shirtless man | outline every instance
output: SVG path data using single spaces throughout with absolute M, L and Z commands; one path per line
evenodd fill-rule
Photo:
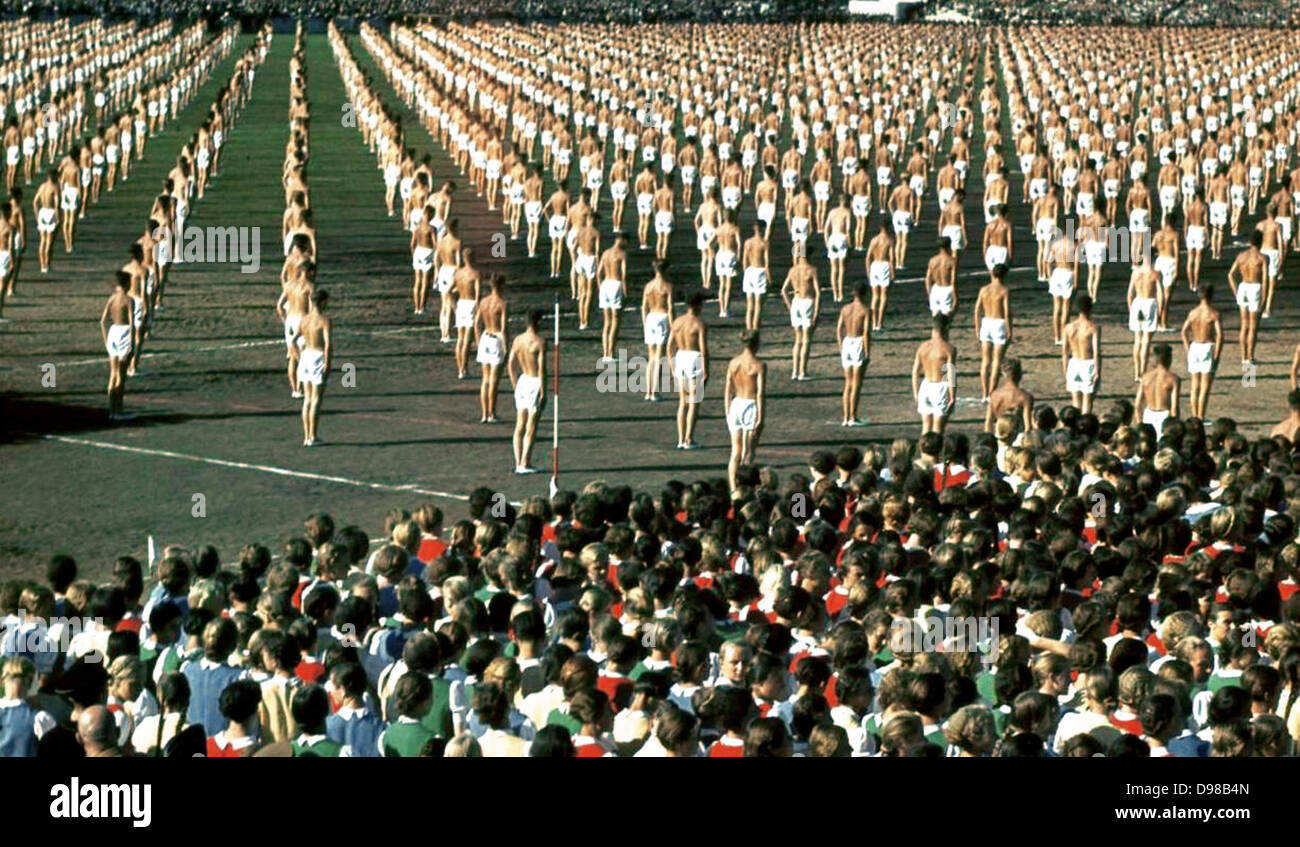
M 1261 296 L 1261 318 L 1268 317 L 1274 291 L 1280 278 L 1285 244 L 1285 234 L 1277 220 L 1277 207 L 1272 201 L 1265 205 L 1265 218 L 1257 223 L 1255 231 L 1261 234 L 1262 240 L 1259 249 L 1267 261 L 1264 287 Z
M 1059 236 L 1057 222 L 1061 207 L 1056 185 L 1052 183 L 1044 195 L 1035 200 L 1032 211 L 1037 247 L 1037 260 L 1038 282 L 1048 282 L 1050 275 L 1049 248 Z
M 758 330 L 760 324 L 763 303 L 770 279 L 769 246 L 761 231 L 761 224 L 756 220 L 752 236 L 745 241 L 742 251 L 743 274 L 742 279 L 742 289 L 746 302 L 746 329 Z M 726 319 L 728 315 L 724 305 L 719 317 Z
M 1093 399 L 1100 385 L 1102 359 L 1100 355 L 1100 327 L 1091 319 L 1092 300 L 1086 293 L 1079 293 L 1074 299 L 1074 308 L 1079 315 L 1064 328 L 1064 344 L 1062 348 L 1062 368 L 1067 390 L 1070 394 L 1072 405 L 1080 409 L 1083 414 L 1091 414 Z
M 803 179 L 792 193 L 787 194 L 786 209 L 786 221 L 792 244 L 792 255 L 807 256 L 807 243 L 812 223 L 813 209 L 807 181 Z
M 900 182 L 890 194 L 886 206 L 892 217 L 893 230 L 895 235 L 894 268 L 900 270 L 904 267 L 909 234 L 915 218 L 917 198 L 908 185 Z
M 888 298 L 888 290 L 894 279 L 894 269 L 895 239 L 890 227 L 889 219 L 882 214 L 880 222 L 880 230 L 870 243 L 865 260 L 871 292 L 871 331 L 879 331 L 883 329 L 883 320 Z
M 537 332 L 544 313 L 538 309 L 528 313 L 525 332 L 516 337 L 511 347 L 507 368 L 514 394 L 517 416 L 512 441 L 516 474 L 530 474 L 538 471 L 530 462 L 538 422 L 545 404 L 545 364 L 547 341 Z
M 548 222 L 548 234 L 551 241 L 550 266 L 550 278 L 555 279 L 561 277 L 562 260 L 568 228 L 569 196 L 562 188 L 558 188 L 547 201 L 545 211 Z
M 1117 220 L 1118 202 L 1120 186 L 1124 173 L 1124 164 L 1119 158 L 1110 158 L 1101 169 L 1100 178 L 1105 205 L 1105 214 L 1107 219 L 1112 221 Z
M 1009 265 L 1013 260 L 1014 245 L 1013 240 L 1013 229 L 1006 215 L 1007 207 L 999 203 L 993 210 L 994 218 L 985 228 L 983 240 L 983 253 L 986 269 L 990 270 L 997 265 Z
M 1165 158 L 1157 176 L 1158 195 L 1162 214 L 1162 227 L 1164 222 L 1174 211 L 1178 195 L 1181 172 L 1178 166 L 1174 163 L 1172 154 L 1168 154 Z
M 731 449 L 728 467 L 728 478 L 731 491 L 737 490 L 737 469 L 753 462 L 764 419 L 766 366 L 757 356 L 760 342 L 758 330 L 746 328 L 740 335 L 742 351 L 729 362 L 724 393 L 724 410 L 730 435 Z
M 12 205 L 7 201 L 0 205 L 0 323 L 8 322 L 3 318 L 3 310 L 5 299 L 9 296 L 16 265 L 16 250 L 15 241 L 17 233 L 9 222 Z
M 688 311 L 674 320 L 671 325 L 666 353 L 673 364 L 673 375 L 679 394 L 677 417 L 678 449 L 687 450 L 698 449 L 699 445 L 692 439 L 698 414 L 698 408 L 708 376 L 707 327 L 699 316 L 705 295 L 697 291 L 688 302 Z
M 736 210 L 729 209 L 725 211 L 723 223 L 715 231 L 716 254 L 714 261 L 718 285 L 718 299 L 721 317 L 725 318 L 728 314 L 731 292 L 739 258 L 742 252 L 741 235 L 736 222 Z
M 1006 264 L 998 264 L 991 269 L 991 281 L 981 288 L 976 300 L 973 317 L 975 329 L 981 350 L 980 382 L 981 402 L 988 403 L 997 374 L 1001 372 L 1001 365 L 1006 346 L 1012 341 L 1012 317 L 1009 299 L 1009 290 L 1005 284 Z
M 844 285 L 845 265 L 849 244 L 850 228 L 852 224 L 852 217 L 847 196 L 841 192 L 838 197 L 837 205 L 827 213 L 823 226 L 827 255 L 830 266 L 830 281 L 834 302 L 841 302 L 844 298 Z
M 1020 412 L 1023 430 L 1027 432 L 1031 429 L 1034 401 L 1033 395 L 1019 386 L 1022 376 L 1022 367 L 1019 359 L 1010 359 L 1002 363 L 999 370 L 1003 379 L 1001 384 L 988 395 L 984 428 L 985 432 L 993 433 L 995 422 L 1003 415 L 1009 412 Z
M 764 225 L 764 239 L 770 239 L 772 226 L 776 216 L 776 211 L 779 192 L 779 186 L 776 180 L 776 172 L 774 167 L 770 166 L 764 170 L 764 175 L 755 190 L 755 202 L 758 221 Z
M 584 216 L 586 222 L 577 229 L 574 239 L 574 262 L 571 271 L 577 282 L 577 299 L 579 322 L 579 330 L 587 329 L 590 322 L 591 309 L 594 299 L 597 258 L 601 255 L 599 231 L 596 226 L 598 216 L 593 212 Z
M 132 356 L 133 318 L 133 305 L 128 293 L 131 283 L 130 274 L 120 270 L 115 279 L 115 289 L 109 297 L 101 316 L 101 334 L 109 362 L 109 377 L 107 387 L 110 420 L 124 419 L 123 406 L 127 365 Z
M 42 183 L 36 192 L 33 201 L 33 206 L 39 238 L 38 258 L 42 275 L 49 272 L 53 251 L 55 236 L 60 224 L 60 191 L 57 171 L 52 169 L 48 172 L 46 181 Z
M 543 183 L 540 169 L 535 166 L 526 171 L 527 175 L 523 182 L 523 210 L 528 229 L 527 237 L 528 257 L 535 259 L 540 232 L 540 223 L 542 219 L 543 203 Z M 554 269 L 551 277 L 555 276 Z
M 18 165 L 21 159 L 20 152 L 21 134 L 15 117 L 9 116 L 3 135 L 3 146 L 5 158 L 6 176 L 6 190 L 15 187 Z
M 1181 335 L 1187 358 L 1187 369 L 1190 380 L 1190 400 L 1192 417 L 1204 420 L 1207 416 L 1208 400 L 1222 347 L 1223 337 L 1220 314 L 1213 304 L 1214 285 L 1208 283 L 1199 290 L 1200 302 L 1189 314 L 1181 330 Z
M 1297 440 L 1297 434 L 1300 430 L 1300 390 L 1292 389 L 1288 395 L 1288 403 L 1290 410 L 1289 416 L 1276 425 L 1270 433 L 1270 438 L 1281 436 L 1294 444 Z
M 1161 437 L 1165 422 L 1170 417 L 1177 418 L 1179 414 L 1180 379 L 1169 370 L 1172 359 L 1172 351 L 1170 345 L 1163 343 L 1155 345 L 1152 351 L 1156 366 L 1141 378 L 1139 387 L 1134 400 L 1134 414 L 1133 425 L 1150 424 L 1155 430 L 1157 438 Z
M 629 192 L 628 180 L 631 175 L 631 167 L 623 151 L 619 151 L 616 155 L 610 170 L 610 191 L 613 204 L 612 219 L 612 225 L 616 230 L 621 229 L 626 199 Z M 561 193 L 558 188 L 556 193 Z
M 1239 307 L 1241 323 L 1239 339 L 1242 350 L 1242 362 L 1243 368 L 1253 363 L 1257 337 L 1261 295 L 1267 274 L 1269 260 L 1261 250 L 1264 240 L 1264 232 L 1257 229 L 1251 233 L 1251 246 L 1238 255 L 1228 272 L 1227 278 L 1234 297 Z
M 1209 207 L 1205 202 L 1203 189 L 1198 188 L 1189 203 L 1184 206 L 1185 226 L 1183 235 L 1187 253 L 1186 267 L 1190 291 L 1196 292 L 1199 284 L 1201 261 L 1206 244 L 1207 228 L 1210 222 Z M 1163 310 L 1160 316 L 1160 331 L 1168 331 L 1166 314 Z M 1172 297 L 1167 297 L 1165 305 L 1166 310 Z M 1166 293 L 1172 294 L 1172 290 Z
M 703 199 L 694 217 L 694 225 L 697 237 L 697 248 L 701 254 L 700 269 L 702 285 L 705 290 L 711 289 L 714 266 L 715 237 L 723 219 L 722 211 L 718 202 L 715 188 L 703 193 Z
M 871 200 L 871 190 L 869 178 L 864 162 L 859 160 L 854 174 L 849 179 L 845 190 L 851 197 L 851 209 L 854 220 L 854 243 L 855 249 L 861 251 L 866 248 L 868 222 Z
M 300 332 L 302 318 L 310 311 L 310 298 L 312 291 L 311 272 L 314 267 L 309 260 L 291 266 L 286 263 L 286 272 L 282 274 L 282 290 L 276 304 L 276 315 L 283 322 L 288 364 L 288 375 L 292 399 L 300 399 L 304 396 L 297 377 L 300 352 L 303 341 Z M 299 255 L 300 244 L 296 244 L 291 258 Z
M 23 198 L 23 190 L 19 185 L 9 190 L 10 198 L 6 205 L 6 212 L 4 216 L 13 234 L 12 245 L 12 267 L 4 279 L 0 280 L 0 288 L 3 288 L 5 296 L 12 297 L 15 292 L 17 278 L 22 266 L 22 262 L 28 241 L 26 220 L 22 202 Z
M 476 349 L 478 340 L 478 322 L 476 313 L 481 292 L 481 274 L 473 265 L 473 249 L 467 247 L 462 250 L 461 265 L 453 275 L 451 288 L 448 294 L 451 298 L 451 307 L 454 311 L 454 318 L 456 333 L 455 351 L 458 379 L 465 379 L 467 374 L 471 335 L 474 336 Z
M 64 157 L 59 167 L 60 206 L 62 213 L 63 235 L 66 253 L 72 253 L 78 209 L 80 209 L 82 195 L 78 159 L 80 147 L 74 147 L 69 155 Z
M 928 304 L 932 315 L 951 315 L 958 305 L 956 278 L 957 263 L 950 244 L 947 239 L 940 239 L 938 253 L 929 260 L 924 281 Z
M 481 411 L 481 423 L 489 424 L 499 422 L 496 412 L 496 406 L 501 364 L 505 363 L 507 344 L 507 306 L 504 296 L 504 279 L 501 274 L 491 274 L 488 279 L 491 292 L 480 300 L 475 319 L 475 333 L 478 338 L 476 360 L 481 366 L 480 403 Z
M 820 288 L 818 284 L 816 270 L 803 255 L 798 255 L 787 275 L 781 290 L 781 297 L 789 314 L 793 333 L 792 356 L 792 381 L 804 381 L 808 379 L 806 372 L 812 335 L 814 331 L 820 307 Z
M 1069 301 L 1073 297 L 1076 285 L 1079 247 L 1067 233 L 1059 233 L 1047 250 L 1047 262 L 1049 273 L 1049 293 L 1053 299 L 1053 327 L 1054 343 L 1058 346 L 1063 345 L 1063 334 L 1069 311 Z
M 673 319 L 673 292 L 672 285 L 665 276 L 668 264 L 665 260 L 657 260 L 654 264 L 655 277 L 644 287 L 640 310 L 643 328 L 643 336 L 648 355 L 647 390 L 644 399 L 650 402 L 658 402 L 663 357 Z
M 1159 277 L 1150 263 L 1147 256 L 1143 256 L 1140 264 L 1133 267 L 1126 297 L 1129 316 L 1129 329 L 1134 335 L 1132 358 L 1134 367 L 1134 382 L 1139 382 L 1146 370 L 1152 335 L 1158 328 L 1159 316 L 1163 310 L 1166 294 Z
M 429 285 L 429 275 L 433 268 L 437 236 L 429 221 L 427 213 L 421 213 L 419 221 L 412 230 L 409 245 L 412 257 L 412 264 L 414 279 L 412 291 L 413 303 L 413 315 L 418 316 L 424 315 Z
M 627 294 L 627 268 L 626 235 L 619 231 L 615 235 L 614 244 L 601 255 L 597 272 L 598 305 L 603 315 L 601 363 L 613 362 L 615 345 L 620 324 L 623 301 Z
M 1090 212 L 1079 221 L 1079 239 L 1087 270 L 1086 286 L 1090 297 L 1096 302 L 1099 297 L 1099 287 L 1103 266 L 1107 258 L 1108 240 L 1108 222 L 1098 209 L 1092 208 Z
M 1225 173 L 1220 168 L 1210 180 L 1206 194 L 1208 200 L 1209 220 L 1211 235 L 1211 255 L 1213 260 L 1218 261 L 1221 257 L 1226 229 L 1229 223 L 1231 194 L 1231 185 Z M 1199 284 L 1199 264 L 1198 262 L 1196 281 L 1193 291 Z
M 298 381 L 303 393 L 302 421 L 304 432 L 304 447 L 311 447 L 324 443 L 317 437 L 321 403 L 328 375 L 331 370 L 333 352 L 332 335 L 332 322 L 324 310 L 330 296 L 322 289 L 315 289 L 310 296 L 310 310 L 302 319 L 299 329 L 303 342 L 298 367 Z
M 949 320 L 946 315 L 936 315 L 933 320 L 931 337 L 920 344 L 915 355 L 912 371 L 912 391 L 922 423 L 922 435 L 931 432 L 943 433 L 955 401 L 956 349 L 948 342 Z
M 861 282 L 854 286 L 852 299 L 840 311 L 836 330 L 837 344 L 840 351 L 841 365 L 844 376 L 844 387 L 842 395 L 842 426 L 859 426 L 864 423 L 858 417 L 859 400 L 864 373 L 870 359 L 871 331 L 870 327 L 871 309 L 867 301 L 867 286 Z
M 641 172 L 636 178 L 634 188 L 636 195 L 638 218 L 638 232 L 640 250 L 649 250 L 648 239 L 653 214 L 655 209 L 654 204 L 657 186 L 652 162 L 646 162 Z
M 653 196 L 654 224 L 656 235 L 656 258 L 666 259 L 675 217 L 675 195 L 667 176 L 661 175 L 657 178 L 657 187 Z
M 940 211 L 937 223 L 938 232 L 941 242 L 947 241 L 951 246 L 954 254 L 959 254 L 965 247 L 967 243 L 967 237 L 964 213 L 964 204 L 965 192 L 960 189 L 951 192 L 948 202 Z
M 1148 248 L 1151 229 L 1151 199 L 1149 189 L 1141 182 L 1135 182 L 1127 192 L 1125 205 L 1129 231 L 1129 257 L 1141 255 Z
M 439 326 L 441 334 L 441 343 L 452 343 L 450 338 L 452 300 L 450 294 L 456 273 L 462 264 L 462 242 L 458 235 L 458 219 L 448 221 L 443 234 L 437 239 L 434 249 L 434 267 L 436 275 L 436 287 L 440 297 L 439 316 Z

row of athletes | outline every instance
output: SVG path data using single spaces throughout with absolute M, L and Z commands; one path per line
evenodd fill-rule
M 142 93 L 183 57 L 197 52 L 207 29 L 200 22 L 171 39 L 172 21 L 135 33 L 132 23 L 107 30 L 87 31 L 82 37 L 64 41 L 55 38 L 44 61 L 20 61 L 17 57 L 0 72 L 0 78 L 11 80 L 8 87 L 0 91 L 0 119 L 4 119 L 3 146 L 8 187 L 16 185 L 18 165 L 22 164 L 26 183 L 85 133 L 89 90 L 93 90 L 94 122 L 102 124 L 111 113 L 122 111 L 135 102 L 143 112 Z M 7 113 L 11 100 L 14 114 Z
M 110 420 L 130 419 L 131 415 L 123 410 L 126 378 L 142 373 L 137 369 L 145 339 L 152 333 L 155 316 L 164 309 L 163 298 L 169 267 L 180 259 L 177 247 L 198 181 L 191 177 L 191 166 L 204 148 L 196 146 L 198 134 L 182 147 L 175 164 L 163 184 L 163 191 L 154 197 L 143 233 L 129 247 L 130 261 L 115 275 L 115 290 L 109 297 L 100 316 L 101 335 L 109 360 L 108 407 Z M 229 81 L 217 92 L 202 126 L 231 127 L 248 100 L 256 66 L 265 60 L 270 38 L 269 25 L 260 32 L 254 44 L 236 61 Z M 76 211 L 54 205 L 60 200 L 58 173 L 53 171 L 37 193 L 37 223 L 40 234 L 43 272 L 47 267 L 60 211 L 66 224 Z M 215 153 L 202 162 L 215 168 Z M 62 183 L 63 192 L 66 197 L 68 184 Z M 207 166 L 202 171 L 206 182 Z M 66 245 L 71 253 L 71 240 Z
M 487 168 L 489 203 L 495 195 L 498 179 L 501 193 L 508 197 L 517 221 L 518 207 L 527 201 L 518 185 L 521 160 L 511 147 L 489 132 L 481 150 L 477 141 L 471 141 L 471 150 L 468 154 L 457 139 L 464 131 L 450 133 L 453 151 L 463 170 L 467 162 L 477 185 L 483 168 Z M 640 230 L 644 244 L 655 175 L 653 169 L 657 157 L 666 177 L 670 177 L 675 164 L 679 164 L 685 188 L 685 205 L 689 210 L 698 154 L 690 137 L 678 155 L 675 141 L 665 136 L 666 153 L 653 146 L 642 147 L 643 172 L 639 178 L 638 205 L 641 213 Z M 597 141 L 598 130 L 588 128 L 578 148 L 582 187 L 592 188 L 593 202 L 597 202 L 603 178 L 603 146 Z M 741 164 L 732 161 L 723 175 L 723 204 L 739 203 L 742 182 L 747 192 L 752 181 L 752 168 L 760 159 L 756 137 L 753 148 L 747 148 Z M 619 148 L 611 175 L 611 190 L 615 203 L 614 228 L 621 228 L 622 206 L 631 176 L 631 152 Z M 822 150 L 820 163 L 814 166 L 814 176 L 821 167 L 828 179 L 814 178 L 811 192 L 817 200 L 819 221 L 826 214 L 830 191 L 830 166 Z M 781 160 L 784 185 L 788 196 L 794 193 L 802 168 L 803 153 L 791 148 Z M 705 189 L 717 184 L 717 158 L 706 144 L 701 179 Z M 923 191 L 927 166 L 917 153 L 908 164 L 908 184 Z M 774 145 L 775 132 L 769 129 L 762 155 L 764 170 L 777 167 L 778 150 Z M 894 157 L 904 145 L 892 142 L 881 147 L 879 155 L 885 174 L 892 172 Z M 563 183 L 573 151 L 566 146 L 556 152 L 557 182 Z M 958 168 L 964 169 L 968 155 L 964 138 L 953 142 Z M 857 158 L 846 162 L 845 188 L 853 176 Z M 861 175 L 864 190 L 862 200 L 869 202 L 869 183 L 864 168 Z M 551 150 L 543 144 L 543 168 L 550 162 Z M 889 186 L 887 176 L 879 201 L 883 206 Z M 445 124 L 440 131 L 445 146 L 449 133 Z M 930 118 L 938 124 L 937 106 Z M 928 136 L 938 136 L 938 130 L 933 128 Z M 487 132 L 480 124 L 475 132 Z M 528 199 L 535 202 L 541 199 L 535 195 Z M 667 209 L 661 204 L 657 209 L 661 213 Z
M 108 179 L 110 188 L 120 159 L 124 179 L 133 146 L 141 156 L 148 136 L 157 134 L 188 102 L 216 64 L 234 47 L 236 32 L 231 27 L 205 44 L 206 26 L 199 23 L 163 45 L 147 46 L 120 68 L 100 72 L 94 96 L 96 133 L 79 145 L 89 150 L 84 167 L 95 169 Z M 75 87 L 39 107 L 8 119 L 3 138 L 7 179 L 10 185 L 16 184 L 20 162 L 27 182 L 41 169 L 46 156 L 52 164 L 59 150 L 66 149 L 85 134 L 86 83 L 78 83 Z M 105 80 L 106 72 L 115 79 Z
M 98 202 L 103 187 L 111 191 L 115 184 L 120 158 L 122 180 L 127 178 L 131 153 L 134 148 L 137 161 L 143 158 L 145 144 L 150 132 L 156 132 L 161 124 L 151 127 L 139 119 L 124 115 L 108 130 L 101 129 L 86 145 L 74 145 L 55 168 L 50 169 L 33 197 L 33 208 L 39 240 L 38 256 L 41 272 L 48 273 L 51 267 L 56 233 L 61 232 L 66 253 L 73 253 L 77 221 L 85 216 L 87 205 Z M 182 232 L 190 198 L 196 186 L 201 198 L 210 174 L 216 172 L 224 139 L 224 128 L 228 119 L 226 108 L 219 99 L 200 128 L 185 144 L 166 180 L 164 193 L 175 199 L 174 212 L 159 214 L 166 201 L 156 200 L 151 217 L 156 217 L 166 234 L 157 239 L 167 243 L 167 263 L 171 263 L 174 241 Z M 211 42 L 186 66 L 177 70 L 177 75 L 190 80 L 187 91 L 197 91 L 215 66 L 233 44 L 233 40 L 218 39 Z M 121 157 L 109 141 L 120 142 Z M 162 306 L 160 287 L 156 305 Z

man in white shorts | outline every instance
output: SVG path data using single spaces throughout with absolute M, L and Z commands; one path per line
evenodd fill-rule
M 525 332 L 516 337 L 513 343 L 507 366 L 514 393 L 517 415 L 513 439 L 515 474 L 537 473 L 537 469 L 529 464 L 536 433 L 536 429 L 545 401 L 545 363 L 547 342 L 537 331 L 544 314 L 538 309 L 529 313 Z
M 753 463 L 758 438 L 762 428 L 765 394 L 766 365 L 758 358 L 759 334 L 757 330 L 748 329 L 741 332 L 742 351 L 729 362 L 724 393 L 724 411 L 730 436 L 731 450 L 728 467 L 729 484 L 733 492 L 737 490 L 737 473 L 740 466 Z
M 933 320 L 931 336 L 919 346 L 914 359 L 912 374 L 912 389 L 918 412 L 922 420 L 922 434 L 933 432 L 943 433 L 955 400 L 956 351 L 948 341 L 949 319 L 943 315 L 938 315 Z

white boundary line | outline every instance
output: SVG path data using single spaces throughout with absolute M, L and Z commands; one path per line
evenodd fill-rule
M 266 339 L 268 340 L 248 341 L 225 345 L 209 346 L 142 354 L 140 358 L 145 359 L 206 353 L 268 346 L 285 345 L 283 339 Z M 420 332 L 430 332 L 438 330 L 438 326 L 416 326 L 370 332 L 359 332 L 343 333 L 343 337 L 352 336 L 363 336 L 368 337 L 397 335 Z M 102 365 L 106 360 L 102 355 L 100 357 L 53 363 L 56 368 L 95 365 Z
M 375 490 L 421 494 L 467 502 L 469 496 L 417 487 L 415 484 L 396 485 L 366 481 L 289 469 L 275 466 L 255 464 L 187 454 L 153 448 L 144 448 L 94 440 L 47 434 L 28 433 L 28 435 L 51 441 L 145 455 L 170 458 L 236 469 L 253 471 L 316 481 L 328 482 Z

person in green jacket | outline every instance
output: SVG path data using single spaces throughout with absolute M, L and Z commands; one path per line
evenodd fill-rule
M 302 686 L 294 695 L 291 704 L 291 712 L 300 733 L 291 744 L 292 757 L 339 757 L 344 750 L 343 745 L 328 738 L 326 731 L 326 720 L 330 713 L 329 698 L 323 687 L 317 684 Z
M 393 700 L 398 716 L 379 737 L 378 742 L 381 753 L 384 757 L 419 757 L 429 741 L 437 737 L 437 733 L 425 725 L 424 721 L 434 705 L 434 688 L 431 681 L 424 673 L 408 672 L 399 679 L 395 687 Z

